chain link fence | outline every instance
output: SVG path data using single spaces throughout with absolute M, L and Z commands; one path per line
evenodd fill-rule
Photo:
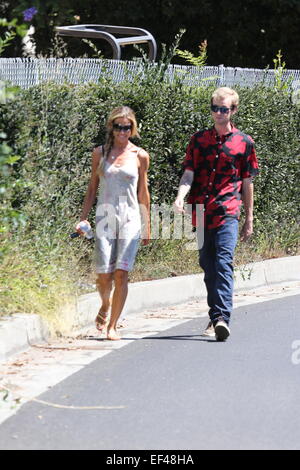
M 7 81 L 22 88 L 28 88 L 46 81 L 52 81 L 58 83 L 66 83 L 81 84 L 90 82 L 97 83 L 100 77 L 111 78 L 115 83 L 130 79 L 139 74 L 143 74 L 143 64 L 139 61 L 128 61 L 101 59 L 82 58 L 0 58 L 0 81 Z M 172 81 L 177 77 L 186 85 L 196 86 L 208 84 L 233 87 L 237 85 L 251 87 L 259 82 L 271 87 L 276 84 L 276 71 L 268 69 L 257 69 L 217 66 L 208 66 L 201 69 L 194 66 L 169 65 L 166 72 L 166 78 Z M 283 70 L 281 78 L 282 82 L 287 83 L 291 91 L 298 94 L 300 87 L 300 70 Z M 148 67 L 158 67 L 156 63 Z

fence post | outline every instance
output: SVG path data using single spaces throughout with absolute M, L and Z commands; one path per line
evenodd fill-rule
M 220 87 L 224 86 L 225 82 L 225 71 L 224 64 L 220 64 L 218 67 L 218 76 L 219 74 L 218 86 Z

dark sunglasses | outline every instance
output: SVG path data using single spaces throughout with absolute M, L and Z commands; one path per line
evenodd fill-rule
M 231 106 L 230 108 L 222 106 L 212 105 L 211 106 L 211 110 L 216 113 L 219 111 L 223 114 L 228 114 L 229 112 L 230 111 L 234 109 L 234 106 Z
M 127 132 L 131 130 L 132 129 L 132 125 L 127 125 L 123 126 L 116 123 L 114 124 L 113 125 L 113 129 L 120 132 L 123 131 Z

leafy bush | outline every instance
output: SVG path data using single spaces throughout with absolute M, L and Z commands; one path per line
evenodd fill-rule
M 23 184 L 14 172 L 14 165 L 21 157 L 17 155 L 14 155 L 12 149 L 7 142 L 7 135 L 3 130 L 3 124 L 0 122 L 0 222 L 0 238 L 1 242 L 0 249 L 0 256 L 1 260 L 7 248 L 8 241 L 10 236 L 10 231 L 11 225 L 15 229 L 25 222 L 25 219 L 22 213 L 14 208 L 12 204 L 13 196 L 18 188 L 22 187 Z M 14 87 L 2 87 L 0 99 L 7 103 L 11 103 L 14 98 L 17 91 Z
M 0 124 L 7 134 L 8 144 L 20 158 L 15 164 L 14 179 L 24 182 L 11 193 L 10 205 L 25 214 L 27 219 L 26 226 L 14 231 L 12 226 L 12 241 L 21 253 L 29 250 L 35 260 L 36 271 L 48 263 L 57 263 L 57 277 L 62 282 L 61 272 L 65 270 L 65 278 L 69 281 L 87 275 L 92 254 L 92 247 L 82 241 L 70 241 L 69 235 L 78 219 L 89 178 L 92 147 L 103 142 L 105 131 L 105 120 L 111 109 L 121 104 L 127 105 L 135 109 L 140 128 L 141 139 L 138 144 L 147 150 L 151 157 L 149 180 L 152 202 L 157 204 L 174 202 L 181 173 L 181 165 L 189 138 L 197 130 L 211 125 L 209 106 L 212 87 L 197 88 L 184 87 L 179 80 L 172 84 L 160 79 L 154 68 L 132 81 L 116 85 L 106 79 L 100 80 L 98 84 L 75 85 L 46 83 L 21 92 L 13 102 L 3 106 Z M 252 241 L 252 246 L 258 246 L 260 237 L 282 248 L 283 252 L 295 253 L 299 242 L 299 193 L 297 189 L 299 178 L 299 145 L 300 111 L 291 101 L 287 93 L 258 86 L 252 89 L 243 88 L 238 90 L 241 100 L 239 112 L 235 117 L 235 125 L 255 139 L 260 166 L 260 173 L 255 182 L 255 226 L 256 234 Z M 176 247 L 171 255 L 175 265 L 162 274 L 183 273 L 183 266 L 177 269 L 174 251 L 182 251 L 180 244 L 160 241 L 142 250 L 137 261 L 137 269 L 140 274 L 139 279 L 150 277 L 146 267 L 158 260 L 154 246 L 170 251 L 170 246 Z M 185 268 L 185 273 L 194 271 L 196 264 L 196 254 L 193 262 L 191 257 Z M 11 302 L 7 311 L 14 311 Z

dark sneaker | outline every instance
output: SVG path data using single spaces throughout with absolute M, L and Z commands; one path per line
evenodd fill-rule
M 215 336 L 217 341 L 226 341 L 230 334 L 230 330 L 226 322 L 222 321 L 218 321 L 214 329 L 215 329 Z
M 210 320 L 205 330 L 202 334 L 202 336 L 210 337 L 214 337 L 215 335 L 215 330 L 212 322 Z

